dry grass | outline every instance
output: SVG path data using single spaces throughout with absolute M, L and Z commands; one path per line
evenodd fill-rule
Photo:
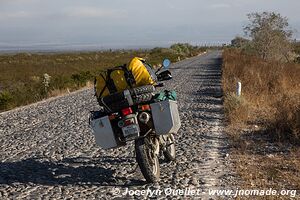
M 275 190 L 280 191 L 283 189 L 290 190 L 297 190 L 297 195 L 299 195 L 300 189 L 300 173 L 299 169 L 300 163 L 299 158 L 300 154 L 300 150 L 290 150 L 290 152 L 285 154 L 283 153 L 271 153 L 267 155 L 253 151 L 248 150 L 243 152 L 237 152 L 233 155 L 233 159 L 235 164 L 236 170 L 240 176 L 242 181 L 239 188 L 244 189 L 267 189 L 271 188 Z M 264 196 L 259 199 L 292 199 L 289 196 Z M 262 144 L 258 145 L 253 144 L 255 145 L 251 148 L 260 148 Z M 248 197 L 248 199 L 252 199 L 255 197 Z M 244 197 L 240 199 L 245 199 Z M 256 196 L 255 199 L 258 199 Z
M 242 54 L 239 50 L 233 49 L 227 49 L 223 55 L 224 59 L 223 72 L 223 87 L 225 94 L 228 98 L 225 98 L 225 108 L 229 121 L 234 126 L 238 123 L 243 125 L 258 124 L 264 128 L 268 128 L 270 132 L 276 132 L 273 136 L 278 139 L 288 139 L 292 141 L 300 141 L 300 125 L 299 121 L 300 105 L 300 65 L 292 63 L 266 62 L 258 58 Z M 241 81 L 242 85 L 242 99 L 236 104 L 236 97 L 232 97 L 235 90 L 237 81 Z
M 298 174 L 300 173 L 299 168 L 296 167 L 300 165 L 299 156 L 300 156 L 299 151 L 295 151 L 287 155 L 278 155 L 270 154 L 267 156 L 262 155 L 250 156 L 246 154 L 240 153 L 236 158 L 237 166 L 241 172 L 245 180 L 249 180 L 244 184 L 248 187 L 251 188 L 255 187 L 260 188 L 264 188 L 267 184 L 267 186 L 278 190 L 283 188 L 298 189 L 300 188 L 300 178 Z
M 246 99 L 242 96 L 238 97 L 235 93 L 231 92 L 230 92 L 225 95 L 224 105 L 225 109 L 225 113 L 228 117 L 228 121 L 229 120 L 231 124 L 237 124 L 235 125 L 242 123 L 248 119 L 249 113 L 249 104 Z
M 223 87 L 225 95 L 224 105 L 226 114 L 228 121 L 228 132 L 232 139 L 233 149 L 232 155 L 235 163 L 236 170 L 242 179 L 240 188 L 256 188 L 260 189 L 271 188 L 280 190 L 283 189 L 297 189 L 300 193 L 300 150 L 299 146 L 300 142 L 300 64 L 291 63 L 267 62 L 255 57 L 244 54 L 236 49 L 226 49 L 223 54 Z M 237 81 L 241 81 L 242 85 L 242 96 L 239 98 L 234 94 Z
M 49 97 L 51 97 L 62 96 L 71 92 L 69 88 L 65 88 L 67 89 L 55 89 L 50 91 L 49 93 Z

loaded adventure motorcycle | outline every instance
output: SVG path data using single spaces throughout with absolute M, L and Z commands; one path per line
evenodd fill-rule
M 95 80 L 95 95 L 102 110 L 91 112 L 90 123 L 97 144 L 104 149 L 118 148 L 124 146 L 130 141 L 134 141 L 135 147 L 136 160 L 147 182 L 158 182 L 160 175 L 160 170 L 159 159 L 160 155 L 164 155 L 165 160 L 170 162 L 175 160 L 175 141 L 174 136 L 178 131 L 181 125 L 178 111 L 175 91 L 167 91 L 159 92 L 155 89 L 164 85 L 160 82 L 172 79 L 171 73 L 168 69 L 170 62 L 168 59 L 163 60 L 162 67 L 155 72 L 152 66 L 143 59 L 135 57 L 128 65 L 118 66 L 103 72 Z

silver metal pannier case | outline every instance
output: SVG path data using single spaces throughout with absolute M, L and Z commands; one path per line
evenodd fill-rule
M 90 123 L 92 130 L 93 128 L 93 133 L 95 137 L 96 143 L 104 149 L 108 149 L 113 148 L 120 146 L 118 139 L 116 138 L 112 128 L 111 123 L 108 116 L 105 116 L 103 117 L 91 120 Z
M 164 100 L 166 101 L 162 101 L 155 103 L 150 104 L 154 126 L 156 134 L 161 135 L 167 134 L 170 133 L 177 133 L 181 125 L 179 114 L 178 110 L 177 101 L 169 100 Z

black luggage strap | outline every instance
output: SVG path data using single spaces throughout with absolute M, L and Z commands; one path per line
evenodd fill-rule
M 94 81 L 94 95 L 97 96 L 96 90 L 96 86 L 97 80 L 95 76 Z M 102 92 L 102 91 L 101 90 L 101 92 Z
M 102 89 L 99 95 L 99 97 L 101 97 L 107 86 L 107 84 L 105 84 L 105 85 Z M 100 76 L 105 80 L 106 80 L 101 73 Z M 95 85 L 96 83 L 96 77 L 95 79 Z
M 107 72 L 106 77 L 103 76 L 103 74 L 100 74 L 105 81 L 106 83 L 102 90 L 101 91 L 99 97 L 101 97 L 107 87 L 111 93 L 113 93 L 117 92 L 117 89 L 112 78 L 110 76 L 113 71 L 119 69 L 123 70 L 124 72 L 125 79 L 130 88 L 133 88 L 133 85 L 137 83 L 136 82 L 133 75 L 132 71 L 128 70 L 126 66 L 126 64 L 123 64 L 125 65 L 115 67 L 111 69 L 108 69 Z M 95 78 L 95 82 L 96 84 L 96 80 Z
M 117 92 L 117 91 L 116 87 L 113 81 L 110 77 L 110 72 L 111 74 L 112 70 L 107 70 L 107 74 L 105 78 L 102 73 L 101 75 L 100 73 L 100 76 L 104 79 L 106 84 L 105 85 L 101 91 L 99 95 L 100 98 L 104 92 L 107 87 L 109 91 L 113 93 L 116 92 Z
M 134 77 L 132 71 L 128 70 L 126 64 L 122 65 L 124 66 L 120 66 L 124 72 L 124 74 L 127 84 L 131 87 L 129 88 L 133 88 L 133 85 L 136 84 L 135 78 Z
M 117 92 L 117 89 L 112 78 L 110 76 L 113 70 L 114 69 L 108 69 L 107 72 L 106 86 L 109 90 L 112 94 L 113 93 Z

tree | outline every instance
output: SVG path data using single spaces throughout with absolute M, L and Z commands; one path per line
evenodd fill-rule
M 290 53 L 292 48 L 291 45 L 291 39 L 293 32 L 289 28 L 288 20 L 286 17 L 282 17 L 279 13 L 271 12 L 266 12 L 258 13 L 254 13 L 248 14 L 248 18 L 250 22 L 244 29 L 246 35 L 250 37 L 252 41 L 253 48 L 258 55 L 267 60 L 273 59 L 277 60 L 288 59 Z
M 191 45 L 187 43 L 179 43 L 171 45 L 171 47 L 169 47 L 173 50 L 174 50 L 179 54 L 184 55 L 188 55 L 192 52 L 190 52 L 194 47 Z
M 232 40 L 231 41 L 231 46 L 239 48 L 243 47 L 249 43 L 249 40 L 245 38 L 237 36 L 238 37 L 236 37 Z

